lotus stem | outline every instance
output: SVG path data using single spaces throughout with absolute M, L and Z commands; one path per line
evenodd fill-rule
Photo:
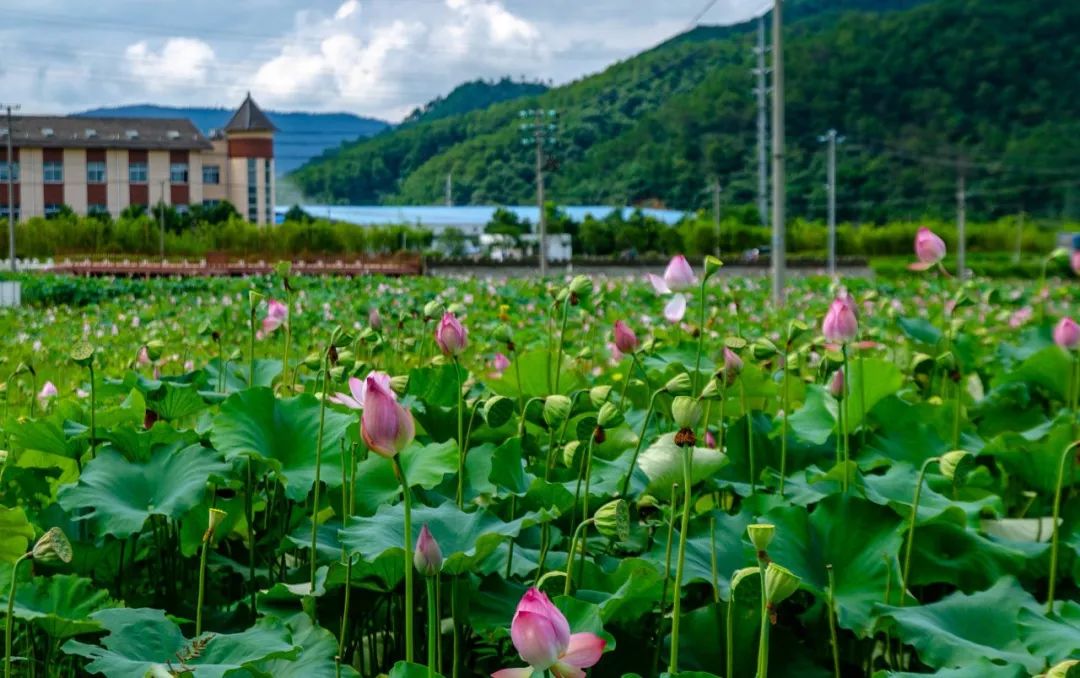
M 564 596 L 571 596 L 573 570 L 572 565 L 577 543 L 583 528 L 588 524 L 594 522 L 593 518 L 589 518 L 578 525 L 573 533 L 567 557 L 567 561 L 564 585 Z
M 848 493 L 849 481 L 850 443 L 849 439 L 850 411 L 850 375 L 847 343 L 842 346 L 843 360 L 843 392 L 844 396 L 840 408 L 841 433 L 843 441 L 843 493 Z
M 789 378 L 788 347 L 785 345 L 785 352 L 783 355 L 783 371 L 781 405 L 783 412 L 781 438 L 781 455 L 780 464 L 779 497 L 784 498 L 787 462 L 788 436 L 789 396 Z
M 829 563 L 826 567 L 828 579 L 828 594 L 827 598 L 828 608 L 828 620 L 834 672 L 834 678 L 840 678 L 840 672 L 838 638 L 836 624 L 835 599 L 835 584 L 833 566 Z
M 459 509 L 463 508 L 464 492 L 464 479 L 466 450 L 465 448 L 463 411 L 464 407 L 463 380 L 461 374 L 460 362 L 455 355 L 453 360 L 457 386 L 457 442 L 459 447 L 456 502 Z
M 316 586 L 317 548 L 317 540 L 318 518 L 321 484 L 321 466 L 325 424 L 325 416 L 328 390 L 329 346 L 323 354 L 322 361 L 323 382 L 324 388 L 320 400 L 319 424 L 316 442 L 316 452 L 315 475 L 313 493 L 310 564 L 310 593 L 314 595 Z M 329 345 L 333 346 L 333 337 Z
M 339 636 L 338 652 L 336 658 L 336 672 L 340 677 L 341 664 L 344 659 L 346 641 L 351 600 L 351 588 L 352 558 L 343 543 L 342 548 L 342 557 L 346 562 L 345 590 Z M 355 446 L 350 446 L 347 468 L 346 464 L 344 450 L 342 451 L 343 483 L 343 511 L 342 515 L 343 527 L 347 529 L 353 511 L 355 471 Z
M 692 381 L 693 387 L 693 392 L 695 396 L 700 395 L 698 388 L 699 383 L 701 358 L 705 331 L 705 291 L 706 277 L 703 272 L 700 286 L 699 307 L 699 321 L 698 338 L 694 372 Z
M 922 463 L 918 476 L 913 498 L 913 502 L 909 522 L 902 574 L 902 584 L 900 598 L 900 606 L 905 605 L 905 596 L 908 590 L 910 571 L 910 565 L 914 536 L 915 526 L 917 519 L 918 506 L 927 469 L 931 463 L 939 461 L 940 457 L 930 457 Z
M 662 594 L 660 600 L 660 622 L 662 623 L 664 616 L 671 570 L 671 561 L 675 516 L 675 507 L 678 484 L 672 483 L 670 503 L 671 513 L 669 518 L 664 560 L 664 574 L 662 586 Z M 660 635 L 655 645 L 652 675 L 658 675 L 659 657 L 662 635 Z
M 427 652 L 428 674 L 428 678 L 434 678 L 436 672 L 437 658 L 437 654 L 436 649 L 439 643 L 438 620 L 438 615 L 436 593 L 435 577 L 431 576 L 425 578 L 428 609 L 428 643 Z
M 96 458 L 96 392 L 94 368 L 92 359 L 88 366 L 90 385 L 90 447 L 91 459 Z
M 250 303 L 249 324 L 249 361 L 248 384 L 248 388 L 253 388 L 255 380 L 255 346 L 256 324 L 256 303 Z
M 292 326 L 293 294 L 286 279 L 286 302 L 288 310 L 285 321 L 285 341 L 282 366 L 281 386 L 289 383 L 288 377 L 289 367 L 289 357 L 291 345 L 292 333 Z
M 634 469 L 636 465 L 636 461 L 640 453 L 649 421 L 655 405 L 655 400 L 661 391 L 655 391 L 650 398 L 648 407 L 642 425 L 631 461 L 631 463 L 621 487 L 620 496 L 627 497 L 630 484 Z
M 743 410 L 747 419 L 747 448 L 749 467 L 751 486 L 751 493 L 756 495 L 756 485 L 758 477 L 756 470 L 756 461 L 754 452 L 753 435 L 753 417 L 747 402 L 744 383 L 740 379 L 740 397 Z
M 714 516 L 710 516 L 710 547 L 711 573 L 714 603 L 719 604 L 720 600 L 718 574 L 717 551 L 716 547 L 715 526 L 716 521 Z
M 560 378 L 562 370 L 561 365 L 567 324 L 570 305 L 569 297 L 563 301 L 563 313 L 561 323 L 557 348 L 556 359 L 554 367 L 554 386 L 552 393 L 559 393 Z
M 405 661 L 412 663 L 413 659 L 413 573 L 412 553 L 413 547 L 411 529 L 411 500 L 409 486 L 401 465 L 400 458 L 396 454 L 393 458 L 395 472 L 401 484 L 403 493 L 404 523 L 405 595 Z
M 1047 614 L 1052 613 L 1056 586 L 1060 533 L 1059 525 L 1060 509 L 1067 463 L 1071 456 L 1073 449 L 1080 445 L 1080 440 L 1067 445 L 1062 454 L 1059 465 L 1053 505 L 1052 524 L 1051 553 L 1048 591 L 1047 600 Z
M 245 490 L 245 520 L 247 525 L 249 544 L 248 562 L 249 568 L 249 576 L 248 585 L 250 589 L 250 601 L 253 620 L 257 618 L 255 574 L 255 546 L 256 542 L 254 528 L 253 507 L 254 503 L 253 498 L 254 487 L 252 463 L 252 456 L 248 456 L 246 467 Z
M 768 605 L 768 598 L 765 584 L 768 561 L 767 555 L 763 552 L 758 553 L 758 563 L 761 582 L 761 613 L 757 667 L 757 678 L 767 678 L 768 668 L 769 634 L 770 624 Z
M 15 562 L 11 571 L 11 579 L 7 604 L 7 609 L 5 631 L 5 678 L 11 678 L 12 650 L 12 644 L 14 624 L 14 603 L 16 588 L 18 566 L 33 554 L 29 552 L 19 557 Z
M 692 503 L 692 483 L 693 445 L 683 449 L 683 462 L 684 500 L 680 528 L 680 535 L 673 598 L 672 636 L 668 672 L 675 675 L 678 671 L 678 662 L 681 601 L 681 589 L 684 571 L 686 547 L 688 540 L 689 520 Z
M 729 590 L 729 599 L 727 605 L 725 629 L 725 648 L 726 670 L 725 677 L 734 677 L 734 614 L 735 592 L 733 585 Z
M 452 678 L 459 678 L 461 633 L 458 605 L 458 577 L 454 576 L 451 581 L 451 613 L 453 624 L 453 639 Z

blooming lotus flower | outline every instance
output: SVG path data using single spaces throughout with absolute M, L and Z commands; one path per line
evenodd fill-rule
M 686 297 L 681 294 L 675 294 L 665 307 L 663 313 L 666 319 L 673 324 L 680 322 L 685 315 L 687 304 Z
M 453 313 L 445 312 L 435 332 L 435 339 L 444 355 L 458 357 L 468 345 L 467 331 Z
M 696 277 L 690 265 L 684 256 L 680 254 L 673 257 L 670 261 L 664 273 L 664 281 L 669 289 L 676 292 L 696 285 Z
M 614 326 L 614 342 L 616 346 L 621 353 L 634 353 L 639 346 L 639 342 L 633 330 L 621 320 L 617 320 Z
M 1053 331 L 1053 337 L 1056 344 L 1066 351 L 1070 351 L 1076 349 L 1080 344 L 1080 326 L 1070 317 L 1063 317 L 1055 327 Z
M 825 339 L 832 343 L 847 343 L 853 340 L 858 334 L 858 323 L 851 303 L 842 298 L 837 298 L 832 303 L 824 319 L 822 328 Z
M 54 384 L 50 381 L 46 381 L 37 395 L 39 402 L 43 408 L 47 405 L 50 400 L 58 395 L 58 390 Z
M 581 633 L 571 634 L 568 622 L 563 614 L 551 603 L 546 594 L 535 588 L 530 588 L 518 604 L 511 626 L 511 639 L 523 661 L 529 664 L 527 668 L 505 669 L 493 673 L 492 678 L 527 678 L 537 672 L 550 671 L 557 678 L 583 678 L 586 673 L 582 670 L 598 663 L 607 642 L 593 633 Z
M 493 360 L 493 368 L 500 373 L 509 367 L 511 363 L 507 356 L 500 352 L 496 354 Z
M 262 329 L 265 334 L 270 334 L 280 327 L 287 320 L 289 311 L 288 307 L 280 301 L 271 299 L 268 303 L 268 308 L 267 315 L 262 322 Z
M 348 380 L 350 394 L 340 393 L 330 396 L 329 401 L 355 410 L 363 410 L 367 391 L 366 381 L 353 377 Z M 368 374 L 368 378 L 374 378 L 392 397 L 396 402 L 396 395 L 391 387 L 391 377 L 386 373 L 378 371 L 373 371 Z
M 410 444 L 416 434 L 412 415 L 397 402 L 390 387 L 377 376 L 370 375 L 365 379 L 364 390 L 364 406 L 361 418 L 361 435 L 368 447 L 381 456 L 392 458 Z
M 437 574 L 442 570 L 443 557 L 440 547 L 425 523 L 422 527 L 414 552 L 413 563 L 418 572 L 429 577 Z
M 917 232 L 914 243 L 914 249 L 919 262 L 910 266 L 911 270 L 926 270 L 941 262 L 945 258 L 947 251 L 945 242 L 927 227 L 920 227 Z

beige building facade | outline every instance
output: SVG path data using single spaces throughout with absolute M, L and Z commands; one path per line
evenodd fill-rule
M 0 125 L 0 217 L 5 217 L 12 208 L 19 220 L 53 216 L 65 205 L 81 216 L 105 212 L 116 219 L 131 205 L 149 207 L 163 203 L 184 211 L 191 206 L 230 202 L 245 219 L 259 225 L 273 224 L 276 187 L 273 136 L 276 129 L 249 95 L 224 128 L 205 137 L 190 120 L 145 118 L 91 118 L 56 116 L 21 116 L 15 119 L 10 130 Z M 9 134 L 12 148 L 10 159 L 6 151 Z M 8 195 L 8 173 L 12 180 L 12 192 Z

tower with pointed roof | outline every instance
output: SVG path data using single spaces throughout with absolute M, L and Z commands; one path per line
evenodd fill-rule
M 248 93 L 243 102 L 222 130 L 222 139 L 226 152 L 228 168 L 228 192 L 230 201 L 247 220 L 261 226 L 273 224 L 276 185 L 273 140 L 273 136 L 277 129 Z

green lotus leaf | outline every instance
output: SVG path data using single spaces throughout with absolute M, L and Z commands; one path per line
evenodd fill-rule
M 985 658 L 1001 663 L 1022 666 L 1033 674 L 1038 672 L 1044 667 L 1044 660 L 1031 654 L 1021 641 L 1018 631 L 1019 613 L 1025 608 L 1037 614 L 1041 612 L 1041 607 L 1012 577 L 1005 577 L 990 589 L 973 594 L 954 593 L 934 603 L 922 606 L 900 607 L 877 605 L 874 611 L 880 626 L 892 626 L 894 635 L 915 648 L 921 661 L 932 668 L 960 668 Z
M 286 496 L 293 501 L 302 501 L 311 490 L 315 480 L 320 403 L 312 396 L 307 394 L 285 399 L 277 399 L 271 389 L 260 387 L 233 394 L 222 404 L 220 414 L 215 418 L 211 441 L 228 461 L 249 457 L 267 464 L 276 472 L 284 486 Z M 340 443 L 350 425 L 356 424 L 356 417 L 327 409 L 324 423 L 321 480 L 330 487 L 341 487 Z
M 839 414 L 839 404 L 827 391 L 823 386 L 814 384 L 807 387 L 805 402 L 799 409 L 792 413 L 789 419 L 789 426 L 794 435 L 807 442 L 818 445 L 825 443 L 837 428 L 837 421 Z
M 1073 601 L 1056 603 L 1054 613 L 1047 616 L 1044 611 L 1025 608 L 1019 610 L 1019 635 L 1026 648 L 1034 655 L 1046 659 L 1051 666 L 1067 659 L 1080 659 L 1080 604 Z
M 682 450 L 674 443 L 674 433 L 666 433 L 661 436 L 639 455 L 637 464 L 649 478 L 649 484 L 646 492 L 664 497 L 669 494 L 673 483 L 683 484 Z M 719 451 L 704 447 L 695 447 L 693 451 L 692 482 L 696 484 L 716 473 L 728 463 L 727 455 Z
M 951 435 L 951 420 L 946 423 L 943 408 L 924 402 L 910 403 L 894 395 L 882 399 L 875 408 L 873 419 L 878 428 L 877 435 L 868 440 L 867 450 L 860 455 L 860 461 L 865 464 L 876 454 L 890 461 L 902 461 L 917 468 L 928 458 L 941 455 L 951 449 L 951 443 L 946 441 Z
M 465 514 L 451 502 L 447 502 L 436 508 L 417 506 L 411 511 L 413 533 L 409 542 L 414 544 L 421 526 L 426 524 L 441 548 L 444 558 L 443 573 L 460 574 L 471 570 L 473 565 L 491 553 L 501 541 L 515 537 L 524 529 L 552 519 L 557 516 L 557 512 L 541 511 L 527 513 L 507 523 L 484 509 Z M 382 506 L 371 519 L 359 519 L 340 531 L 340 538 L 350 552 L 359 553 L 364 561 L 372 562 L 383 557 L 402 558 L 404 546 L 404 515 L 403 504 L 399 503 L 392 506 Z
M 1027 678 L 1028 674 L 1022 666 L 1014 664 L 999 664 L 985 658 L 981 658 L 958 668 L 944 668 L 932 673 L 886 672 L 882 671 L 874 674 L 874 678 Z
M 34 539 L 35 533 L 33 526 L 28 522 L 24 510 L 20 507 L 6 507 L 0 506 L 0 563 L 13 563 L 28 551 L 30 540 Z
M 848 370 L 850 377 L 847 384 L 848 394 L 843 403 L 847 419 L 846 425 L 849 431 L 855 431 L 859 427 L 865 417 L 881 400 L 896 393 L 904 383 L 904 376 L 898 366 L 893 362 L 878 358 L 860 358 L 849 355 Z
M 125 538 L 141 530 L 146 520 L 152 515 L 162 515 L 173 520 L 178 519 L 203 499 L 210 476 L 225 474 L 229 469 L 216 452 L 198 445 L 191 445 L 175 451 L 169 447 L 160 447 L 147 462 L 130 462 L 116 451 L 104 450 L 85 466 L 77 484 L 62 487 L 58 496 L 59 503 L 66 510 L 78 515 L 78 520 L 92 520 L 102 533 Z
M 249 365 L 246 360 L 242 362 L 232 361 L 227 362 L 224 372 L 224 386 L 226 392 L 237 392 L 248 388 Z M 282 371 L 281 360 L 257 359 L 255 362 L 254 387 L 270 387 Z M 215 357 L 207 363 L 205 370 L 208 383 L 217 386 L 219 376 L 222 372 L 221 365 Z
M 165 383 L 161 389 L 149 395 L 147 399 L 147 405 L 163 419 L 167 421 L 173 421 L 193 416 L 207 407 L 206 403 L 193 385 Z
M 825 600 L 828 583 L 826 565 L 833 565 L 838 624 L 862 637 L 870 635 L 873 624 L 871 610 L 884 599 L 888 590 L 895 600 L 899 600 L 900 583 L 898 554 L 902 542 L 901 521 L 891 510 L 858 498 L 833 495 L 822 500 L 811 513 L 800 507 L 778 507 L 767 514 L 762 521 L 777 526 L 776 535 L 768 550 L 771 559 L 800 577 L 804 588 L 814 593 L 821 601 Z
M 1020 576 L 1031 559 L 1030 553 L 983 536 L 969 528 L 949 522 L 934 522 L 916 527 L 909 585 L 913 586 L 937 583 L 948 583 L 966 592 L 978 591 L 989 587 L 1006 575 Z
M 753 562 L 753 551 L 745 539 L 746 526 L 753 522 L 752 517 L 744 512 L 734 515 L 714 511 L 706 515 L 697 517 L 691 520 L 684 565 L 684 582 L 697 582 L 712 583 L 712 564 L 714 555 L 717 562 L 717 577 L 721 598 L 728 598 L 731 578 L 735 571 Z M 654 543 L 650 556 L 662 573 L 664 552 L 666 548 L 666 533 L 665 538 Z M 710 535 L 710 518 L 715 520 L 715 550 Z M 673 539 L 678 545 L 679 531 L 677 522 Z M 676 563 L 673 555 L 670 575 L 674 576 Z
M 971 501 L 959 501 L 952 499 L 941 492 L 952 493 L 951 483 L 939 475 L 928 473 L 920 494 L 917 523 L 924 524 L 931 521 L 948 520 L 959 525 L 978 525 L 979 518 L 990 513 L 998 515 L 1003 514 L 1003 503 L 1000 497 L 987 493 Z M 881 475 L 867 475 L 862 478 L 866 498 L 875 503 L 891 506 L 903 518 L 910 516 L 915 488 L 918 477 L 918 469 L 906 463 L 897 463 Z
M 561 370 L 558 393 L 568 394 L 581 388 L 584 382 L 579 373 L 573 369 L 570 358 L 564 355 L 562 366 L 556 366 L 554 356 L 546 350 L 535 350 L 519 353 L 516 357 L 517 364 L 514 368 L 505 370 L 500 378 L 490 380 L 488 385 L 497 394 L 515 399 L 520 395 L 528 398 L 552 394 L 548 371 L 550 366 L 552 378 L 556 371 Z M 520 384 L 517 380 L 520 371 Z
M 1071 357 L 1054 344 L 1035 353 L 1023 361 L 1021 365 L 1015 369 L 1000 375 L 993 383 L 994 386 L 1017 381 L 1024 382 L 1029 386 L 1037 385 L 1046 389 L 1058 398 L 1064 398 L 1067 393 L 1071 364 Z
M 290 643 L 288 629 L 278 620 L 263 620 L 244 632 L 233 634 L 204 633 L 200 638 L 189 640 L 183 636 L 178 626 L 160 610 L 144 608 L 110 608 L 95 613 L 90 616 L 109 632 L 102 640 L 100 646 L 69 640 L 61 648 L 64 652 L 91 660 L 84 669 L 92 674 L 102 674 L 109 678 L 130 678 L 163 668 L 171 672 L 177 668 L 186 667 L 200 677 L 216 678 L 247 676 L 262 662 L 274 659 L 291 659 L 297 657 L 302 649 Z
M 924 318 L 898 318 L 897 323 L 902 332 L 908 337 L 917 342 L 925 345 L 929 347 L 936 347 L 941 341 L 943 337 L 942 331 L 928 320 Z
M 333 634 L 312 622 L 309 614 L 297 613 L 281 620 L 289 630 L 291 642 L 300 647 L 300 654 L 294 659 L 273 659 L 258 663 L 254 668 L 274 678 L 338 678 L 343 675 L 349 678 L 359 675 L 354 669 L 343 662 L 338 674 L 335 659 L 338 649 L 337 640 Z
M 453 439 L 445 442 L 422 445 L 415 442 L 401 452 L 399 457 L 406 478 L 410 486 L 431 489 L 440 484 L 445 476 L 456 471 L 458 460 L 457 444 Z M 395 476 L 391 460 L 373 454 L 356 466 L 356 515 L 373 515 L 379 507 L 392 501 L 401 494 L 401 485 Z M 324 467 L 324 479 L 326 470 L 336 467 Z
M 101 630 L 100 622 L 90 618 L 91 614 L 104 608 L 115 607 L 118 603 L 111 599 L 107 591 L 95 589 L 92 580 L 72 575 L 62 575 L 29 577 L 29 566 L 25 565 L 19 569 L 19 583 L 16 589 L 14 612 L 16 618 L 26 621 L 31 621 L 51 637 L 58 640 Z M 10 581 L 10 567 L 0 573 L 0 604 L 6 605 Z
M 443 678 L 442 674 L 435 672 L 429 672 L 429 667 L 421 664 L 411 663 L 402 660 L 396 662 L 387 676 L 387 678 Z

